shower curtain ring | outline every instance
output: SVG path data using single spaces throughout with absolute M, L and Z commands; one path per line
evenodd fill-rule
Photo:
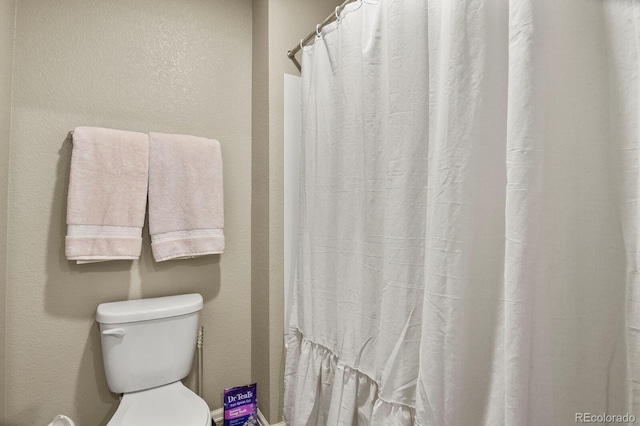
M 303 50 L 304 46 L 304 39 L 301 39 L 300 42 L 300 50 Z
M 339 14 L 340 7 L 338 4 L 335 9 L 335 14 L 336 20 L 338 24 L 340 23 L 342 19 Z
M 317 37 L 321 37 L 320 28 L 320 24 L 317 24 L 316 27 L 316 31 Z

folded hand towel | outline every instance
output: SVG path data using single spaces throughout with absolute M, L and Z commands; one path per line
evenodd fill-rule
M 225 241 L 223 231 L 224 224 L 223 203 L 222 159 L 219 141 L 193 136 L 150 133 L 149 208 L 149 224 L 154 260 L 159 261 L 223 253 Z
M 149 147 L 148 135 L 142 133 L 90 127 L 77 127 L 74 131 L 67 208 L 66 258 L 81 263 L 120 259 L 138 259 L 141 252 L 141 234 L 144 221 L 148 181 Z

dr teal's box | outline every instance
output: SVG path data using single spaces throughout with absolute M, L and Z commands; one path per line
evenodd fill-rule
M 235 387 L 224 390 L 224 426 L 255 426 L 259 425 L 258 417 L 257 394 L 257 384 L 255 383 L 250 385 Z

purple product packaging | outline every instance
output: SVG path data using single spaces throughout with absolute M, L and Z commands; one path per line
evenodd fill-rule
M 254 384 L 230 388 L 224 390 L 224 426 L 250 426 L 259 425 L 258 416 L 257 391 L 257 383 Z

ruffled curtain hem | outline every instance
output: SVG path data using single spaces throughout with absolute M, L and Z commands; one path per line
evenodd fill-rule
M 307 339 L 299 330 L 294 329 L 286 336 L 287 358 L 285 377 L 285 420 L 288 425 L 303 426 L 341 425 L 348 426 L 363 425 L 408 426 L 415 425 L 415 407 L 383 400 L 379 395 L 380 384 L 368 375 L 354 367 L 345 364 L 329 349 Z

